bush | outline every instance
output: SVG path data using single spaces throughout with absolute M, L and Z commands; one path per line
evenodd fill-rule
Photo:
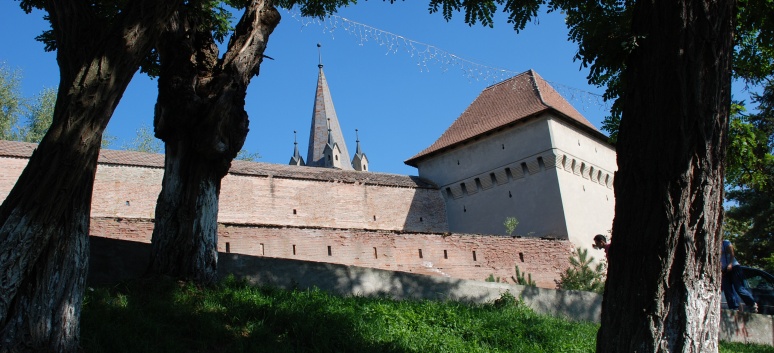
M 592 270 L 593 257 L 588 256 L 588 251 L 577 247 L 575 252 L 569 259 L 570 265 L 560 276 L 560 280 L 557 284 L 559 289 L 587 291 L 603 294 L 605 283 L 605 273 L 606 267 L 604 263 L 598 263 Z

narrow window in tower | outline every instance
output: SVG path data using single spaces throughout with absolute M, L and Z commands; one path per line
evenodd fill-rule
M 295 209 L 293 209 L 293 214 L 296 215 L 297 214 L 297 210 Z
M 473 261 L 477 261 L 476 251 L 472 251 Z
M 375 247 L 373 247 L 374 258 L 377 259 L 378 259 L 377 250 L 377 248 Z
M 260 243 L 260 251 L 262 256 L 265 255 L 265 251 L 264 244 L 262 243 Z
M 226 253 L 230 253 L 230 244 L 231 243 L 227 242 L 225 243 Z
M 327 246 L 328 256 L 332 256 L 332 250 L 331 246 Z
M 524 262 L 524 254 L 520 252 L 519 254 L 519 258 L 521 262 Z
M 419 259 L 423 258 L 423 256 L 422 249 L 418 249 L 419 258 L 421 258 Z
M 448 257 L 447 250 L 444 250 L 444 259 L 448 259 Z
M 293 255 L 296 255 L 296 245 L 292 245 L 292 251 Z

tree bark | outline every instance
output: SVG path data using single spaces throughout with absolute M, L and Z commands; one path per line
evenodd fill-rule
M 81 309 L 88 259 L 88 237 L 91 196 L 102 134 L 120 98 L 142 59 L 150 52 L 151 46 L 177 2 L 158 2 L 154 0 L 132 2 L 108 24 L 99 19 L 87 3 L 69 1 L 50 1 L 45 4 L 56 39 L 57 59 L 60 69 L 60 83 L 52 125 L 0 209 L 0 327 L 0 352 L 77 352 Z
M 610 264 L 602 308 L 602 318 L 597 340 L 597 352 L 717 352 L 720 304 L 719 246 L 721 234 L 724 163 L 730 102 L 732 42 L 735 0 L 686 0 L 662 1 L 644 0 L 634 4 L 632 50 L 628 57 L 623 77 L 626 90 L 617 151 L 619 168 L 615 178 L 616 208 L 609 259 Z
M 155 227 L 152 237 L 152 256 L 149 272 L 193 280 L 203 284 L 211 283 L 217 276 L 217 223 L 218 203 L 221 180 L 227 173 L 233 160 L 243 145 L 248 131 L 248 116 L 244 109 L 246 92 L 251 78 L 258 73 L 269 36 L 278 24 L 281 17 L 270 1 L 253 0 L 247 7 L 235 30 L 223 59 L 218 59 L 218 51 L 211 33 L 196 14 L 201 10 L 198 2 L 191 2 L 176 13 L 157 46 L 161 62 L 159 81 L 159 93 L 154 120 L 155 135 L 165 142 L 165 171 L 162 188 L 157 202 Z

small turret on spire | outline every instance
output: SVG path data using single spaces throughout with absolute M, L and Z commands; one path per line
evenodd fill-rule
M 362 151 L 360 145 L 359 137 L 359 133 L 358 129 L 355 129 L 356 133 L 356 152 L 353 158 L 352 163 L 353 169 L 360 171 L 368 171 L 368 160 L 366 156 Z
M 290 160 L 289 164 L 291 165 L 304 166 L 305 164 L 303 158 L 300 156 L 297 145 L 298 145 L 297 140 L 297 131 L 294 130 L 294 153 Z

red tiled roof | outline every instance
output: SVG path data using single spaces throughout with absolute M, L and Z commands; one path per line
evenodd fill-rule
M 234 160 L 228 173 L 254 176 L 275 177 L 280 178 L 365 184 L 397 187 L 418 188 L 437 188 L 433 183 L 415 176 L 410 176 L 373 172 L 347 171 L 329 168 L 309 167 L 296 166 Z M 164 155 L 160 154 L 102 149 L 99 154 L 98 164 L 135 166 L 149 168 L 164 168 Z M 37 144 L 22 142 L 0 140 L 0 157 L 29 158 L 37 147 Z
M 599 131 L 541 77 L 532 70 L 530 70 L 504 81 L 486 88 L 450 127 L 430 146 L 416 155 L 405 161 L 406 164 L 416 167 L 419 160 L 440 151 L 497 129 L 514 122 L 532 117 L 547 111 L 553 111 L 588 130 L 603 137 Z

